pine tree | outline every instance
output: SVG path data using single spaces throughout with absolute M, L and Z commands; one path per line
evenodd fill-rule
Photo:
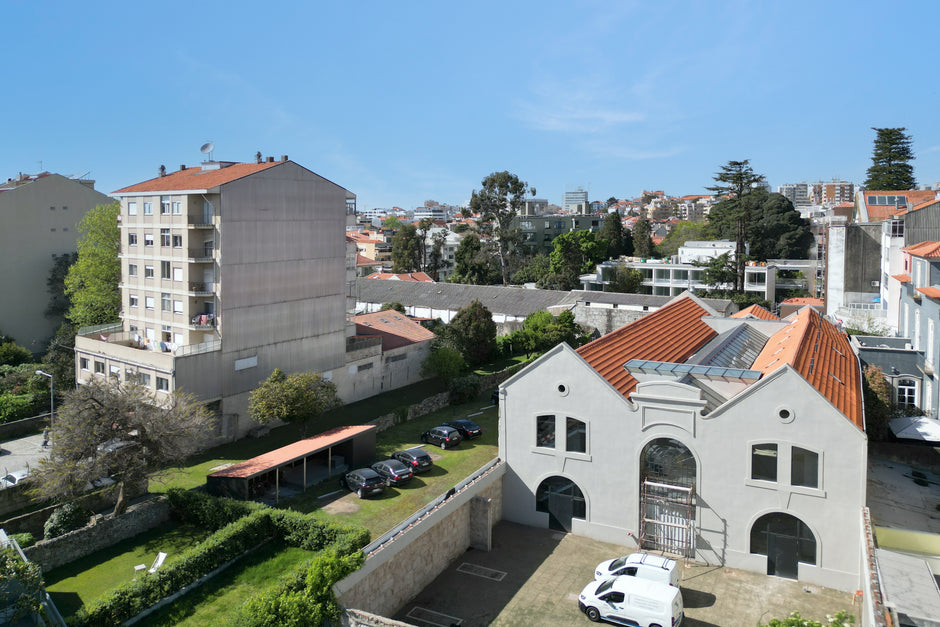
M 872 165 L 867 171 L 867 178 L 864 184 L 866 189 L 871 190 L 893 191 L 898 190 L 910 190 L 915 188 L 916 184 L 913 172 L 913 167 L 909 162 L 915 158 L 912 151 L 912 137 L 906 133 L 906 128 L 871 128 L 876 132 L 872 157 Z

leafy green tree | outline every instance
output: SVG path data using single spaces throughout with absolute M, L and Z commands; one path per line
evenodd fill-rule
M 616 258 L 623 254 L 632 254 L 632 238 L 626 237 L 622 224 L 621 218 L 618 212 L 608 213 L 601 228 L 597 234 L 597 239 L 607 242 L 607 256 L 610 258 Z
M 421 365 L 421 376 L 427 378 L 438 377 L 447 385 L 467 369 L 467 364 L 460 352 L 446 343 L 442 343 L 435 347 Z
M 393 273 L 407 273 L 421 271 L 421 240 L 414 225 L 407 224 L 401 226 L 391 240 L 392 247 L 391 256 L 393 263 Z
M 864 183 L 865 188 L 869 190 L 882 190 L 889 191 L 914 189 L 916 185 L 912 166 L 909 162 L 915 158 L 912 149 L 912 137 L 906 133 L 906 128 L 873 128 L 876 133 L 872 157 L 872 165 L 867 171 L 867 177 Z
M 640 217 L 635 223 L 632 232 L 633 250 L 635 255 L 643 258 L 647 258 L 652 256 L 654 249 L 651 234 L 652 233 L 649 221 L 644 217 Z
M 617 198 L 612 196 L 606 200 L 606 207 L 608 208 L 613 205 L 618 203 L 619 202 Z
M 695 241 L 707 239 L 707 225 L 703 222 L 679 221 L 665 237 L 658 247 L 660 255 L 667 259 L 678 253 L 679 248 L 689 241 Z
M 455 270 L 449 281 L 455 283 L 462 283 L 480 285 L 490 285 L 499 282 L 499 269 L 493 256 L 484 246 L 479 237 L 473 233 L 464 236 L 455 252 Z
M 765 624 L 761 622 L 758 627 L 846 627 L 855 624 L 855 617 L 842 609 L 833 616 L 827 616 L 825 623 L 802 617 L 798 612 L 794 612 L 784 619 L 775 618 L 771 619 L 769 623 Z
M 9 615 L 3 616 L 7 624 L 38 624 L 33 618 L 39 615 L 42 610 L 40 600 L 44 585 L 41 567 L 35 562 L 22 560 L 12 546 L 0 550 L 0 605 Z
M 385 218 L 382 223 L 382 227 L 386 229 L 395 230 L 401 227 L 402 224 L 400 219 L 396 216 L 392 215 Z
M 519 334 L 528 355 L 545 352 L 562 342 L 566 342 L 573 347 L 577 347 L 577 339 L 581 333 L 580 327 L 575 323 L 574 314 L 570 311 L 565 311 L 557 316 L 543 310 L 531 314 L 527 317 Z
M 885 441 L 889 439 L 890 431 L 889 424 L 893 409 L 892 390 L 891 386 L 880 367 L 871 364 L 863 367 L 863 395 L 865 406 L 866 431 L 871 439 L 878 441 Z
M 393 310 L 403 314 L 407 314 L 405 308 L 401 303 L 397 302 L 391 302 L 387 303 L 383 303 L 380 308 L 380 311 Z
M 320 373 L 310 372 L 298 372 L 287 375 L 277 367 L 269 377 L 250 393 L 248 411 L 252 418 L 260 423 L 282 422 L 300 424 L 301 437 L 306 437 L 307 427 L 309 421 L 341 406 L 342 402 L 338 396 L 335 384 L 325 379 Z
M 53 264 L 47 282 L 47 289 L 50 295 L 50 299 L 44 314 L 49 319 L 61 321 L 67 313 L 70 307 L 70 302 L 65 290 L 65 280 L 70 267 L 78 260 L 78 253 L 68 254 L 54 255 Z
M 723 289 L 727 285 L 733 285 L 737 276 L 737 267 L 735 262 L 730 253 L 726 253 L 714 258 L 703 264 L 705 267 L 702 278 L 704 283 L 714 289 Z
M 709 224 L 716 220 L 721 219 L 733 224 L 733 238 L 736 242 L 735 259 L 737 266 L 733 289 L 739 292 L 744 290 L 744 270 L 747 253 L 746 244 L 751 215 L 752 205 L 742 201 L 751 193 L 766 182 L 763 175 L 756 174 L 750 166 L 749 160 L 729 161 L 714 177 L 716 185 L 705 188 L 714 194 L 716 198 L 722 196 L 729 196 L 710 209 Z
M 439 280 L 440 272 L 450 267 L 451 262 L 444 258 L 444 246 L 446 242 L 447 235 L 445 231 L 441 230 L 432 235 L 430 249 L 427 255 L 427 261 L 425 270 L 435 281 Z
M 793 206 L 789 199 L 778 193 L 769 193 L 764 189 L 757 189 L 741 202 L 750 205 L 751 220 L 747 234 L 751 258 L 763 261 L 782 258 L 799 259 L 806 259 L 815 241 L 809 221 L 801 217 L 799 213 Z
M 559 281 L 562 285 L 561 289 L 567 290 L 574 289 L 579 286 L 579 275 L 593 271 L 596 263 L 605 256 L 603 250 L 606 246 L 598 244 L 592 231 L 580 230 L 561 234 L 553 240 L 553 251 L 549 254 L 551 272 L 559 277 Z
M 29 350 L 12 342 L 0 343 L 0 366 L 6 365 L 15 366 L 32 361 L 32 355 Z
M 75 387 L 74 342 L 78 327 L 66 320 L 59 327 L 50 342 L 45 353 L 42 358 L 42 369 L 53 375 L 55 383 L 56 392 L 63 392 Z
M 460 310 L 447 326 L 446 338 L 458 349 L 465 360 L 471 366 L 476 366 L 490 361 L 495 353 L 496 345 L 496 325 L 492 317 L 492 313 L 479 300 L 475 300 Z
M 131 383 L 115 384 L 97 379 L 67 392 L 61 405 L 57 406 L 52 432 L 53 445 L 50 454 L 31 475 L 34 494 L 42 498 L 62 500 L 70 499 L 85 491 L 88 482 L 109 475 L 118 481 L 118 499 L 114 509 L 114 516 L 122 515 L 128 504 L 126 486 L 142 485 L 151 473 L 157 472 L 174 463 L 180 463 L 204 444 L 211 429 L 211 418 L 202 403 L 193 396 L 179 392 L 174 393 L 157 405 L 150 389 Z
M 420 256 L 420 268 L 423 272 L 428 266 L 428 258 L 431 247 L 429 240 L 430 230 L 434 225 L 433 219 L 429 218 L 422 218 L 416 226 L 416 233 L 419 242 Z
M 103 324 L 118 321 L 120 312 L 120 293 L 118 287 L 121 275 L 121 265 L 118 256 L 120 252 L 120 233 L 118 219 L 120 208 L 118 203 L 106 205 L 99 205 L 85 214 L 78 226 L 81 235 L 78 240 L 78 258 L 70 268 L 65 279 L 65 291 L 72 302 L 67 316 L 78 327 Z
M 518 271 L 514 273 L 511 282 L 516 285 L 527 283 L 537 283 L 550 273 L 550 261 L 549 256 L 541 252 L 528 258 Z
M 473 191 L 470 204 L 472 210 L 481 214 L 484 222 L 489 222 L 496 242 L 496 253 L 499 260 L 503 285 L 509 285 L 510 258 L 518 244 L 518 229 L 512 228 L 512 222 L 524 205 L 526 194 L 530 192 L 534 197 L 536 190 L 513 174 L 506 171 L 492 173 L 481 181 L 482 189 Z
M 618 265 L 613 269 L 611 277 L 608 282 L 604 287 L 604 291 L 608 292 L 623 293 L 644 293 L 643 279 L 642 274 L 639 270 L 622 265 Z

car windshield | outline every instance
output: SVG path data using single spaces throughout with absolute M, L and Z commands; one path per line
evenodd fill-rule
M 609 566 L 609 570 L 614 570 L 621 567 L 625 564 L 627 560 L 627 556 L 624 556 L 613 561 Z
M 615 580 L 614 577 L 610 579 L 606 580 L 599 586 L 594 594 L 598 596 L 604 593 L 611 588 Z

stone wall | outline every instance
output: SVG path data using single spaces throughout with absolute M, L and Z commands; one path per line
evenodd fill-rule
M 2 424 L 0 424 L 0 441 L 10 440 L 35 434 L 45 426 L 48 422 L 49 414 L 45 413 L 34 417 L 14 421 Z
M 572 309 L 577 323 L 597 329 L 600 335 L 604 335 L 648 314 L 650 311 L 638 311 L 633 309 L 604 307 L 589 307 L 579 303 Z
M 414 627 L 413 625 L 381 616 L 354 609 L 349 609 L 344 611 L 340 618 L 340 625 L 343 627 Z
M 492 472 L 453 496 L 393 540 L 371 554 L 361 569 L 336 584 L 333 589 L 341 605 L 381 616 L 391 616 L 432 581 L 470 546 L 490 546 L 492 526 L 501 518 L 502 479 L 506 465 L 502 463 L 493 468 Z M 420 563 L 422 568 L 414 568 L 415 563 Z M 383 590 L 381 595 L 374 594 L 376 590 Z M 485 517 L 485 523 L 475 517 Z
M 116 518 L 104 518 L 99 515 L 95 516 L 94 524 L 49 540 L 40 541 L 36 545 L 25 548 L 24 552 L 30 560 L 37 563 L 45 571 L 70 563 L 116 543 L 167 522 L 170 517 L 170 507 L 167 498 L 159 497 L 131 506 L 125 514 Z M 128 573 L 129 577 L 134 573 Z

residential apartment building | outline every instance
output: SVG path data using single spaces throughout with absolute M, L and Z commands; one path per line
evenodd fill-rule
M 818 182 L 814 183 L 809 186 L 809 194 L 810 204 L 819 205 L 834 205 L 849 202 L 853 202 L 855 194 L 855 187 L 853 183 L 843 180 L 833 179 L 828 182 Z
M 0 294 L 0 332 L 12 337 L 20 345 L 37 354 L 44 352 L 47 341 L 52 337 L 61 321 L 47 318 L 45 312 L 50 300 L 46 285 L 57 256 L 77 252 L 78 224 L 88 211 L 98 205 L 111 204 L 112 199 L 94 189 L 94 181 L 71 178 L 57 174 L 43 172 L 35 175 L 20 174 L 0 185 Z
M 540 198 L 526 198 L 522 208 L 520 211 L 520 215 L 525 216 L 539 216 L 543 215 L 547 212 L 548 200 Z
M 862 512 L 866 497 L 867 452 L 860 369 L 847 337 L 808 306 L 785 321 L 767 315 L 722 316 L 701 300 L 686 294 L 661 308 L 576 350 L 561 343 L 500 386 L 499 456 L 508 466 L 503 482 L 503 518 L 512 522 L 567 531 L 644 550 L 664 551 L 706 563 L 750 570 L 848 591 L 861 589 Z
M 916 354 L 916 370 L 905 375 L 904 380 L 895 382 L 895 396 L 898 404 L 918 407 L 931 416 L 937 416 L 940 403 L 940 375 L 938 371 L 938 356 L 940 352 L 940 288 L 940 241 L 926 241 L 903 248 L 904 274 L 895 278 L 901 283 L 900 312 L 898 335 L 906 339 L 910 349 Z
M 355 249 L 346 247 L 345 228 L 355 217 L 355 195 L 284 157 L 255 163 L 207 162 L 198 167 L 186 168 L 115 191 L 120 202 L 122 322 L 109 328 L 85 329 L 76 339 L 76 379 L 80 384 L 98 376 L 137 381 L 153 390 L 158 402 L 176 389 L 195 394 L 220 415 L 219 435 L 239 437 L 254 426 L 247 413 L 248 394 L 277 367 L 287 372 L 313 370 L 331 378 L 346 365 L 346 340 L 356 332 L 345 316 L 353 301 L 348 285 L 355 282 Z M 343 381 L 336 381 L 343 396 Z
M 581 187 L 578 187 L 572 190 L 566 190 L 564 194 L 562 207 L 565 212 L 576 214 L 585 214 L 589 212 L 589 203 L 588 192 Z
M 809 193 L 809 185 L 805 182 L 800 183 L 785 184 L 778 187 L 778 193 L 786 197 L 795 207 L 812 205 Z
M 533 253 L 542 252 L 548 254 L 554 249 L 554 238 L 564 233 L 581 230 L 589 230 L 596 233 L 602 226 L 604 218 L 597 215 L 557 215 L 543 215 L 538 217 L 528 216 L 517 216 L 513 219 L 512 227 L 520 229 L 522 245 L 528 248 Z

